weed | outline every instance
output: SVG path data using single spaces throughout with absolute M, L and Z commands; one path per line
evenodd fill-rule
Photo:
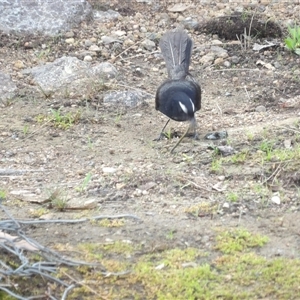
M 191 163 L 193 159 L 193 156 L 189 156 L 184 153 L 182 154 L 183 158 L 183 161 L 186 161 L 187 163 Z
M 7 192 L 4 190 L 0 189 L 0 201 L 3 200 L 5 200 L 7 196 Z
M 231 162 L 235 164 L 240 163 L 241 163 L 245 162 L 247 158 L 249 153 L 248 150 L 244 150 L 240 152 L 235 154 L 228 158 L 227 159 L 231 161 Z
M 125 223 L 124 219 L 105 219 L 98 221 L 98 223 L 100 226 L 109 228 L 116 227 L 121 227 L 125 225 Z
M 298 55 L 300 55 L 300 26 L 295 25 L 294 27 L 288 26 L 288 29 L 289 35 L 284 41 L 288 49 Z
M 247 132 L 246 134 L 248 142 L 249 141 L 253 141 L 254 137 L 254 134 L 251 132 Z
M 259 145 L 259 149 L 262 151 L 267 152 L 265 153 L 272 151 L 273 147 L 273 142 L 271 141 L 265 140 Z
M 172 131 L 169 127 L 168 131 L 167 131 L 163 133 L 168 140 L 170 140 L 172 137 Z
M 237 201 L 239 197 L 237 193 L 233 192 L 228 192 L 226 195 L 226 199 L 231 202 L 237 202 Z
M 213 159 L 211 164 L 211 168 L 210 168 L 212 172 L 217 173 L 219 173 L 221 171 L 222 163 L 222 159 L 218 159 L 217 158 Z
M 82 112 L 78 111 L 74 114 L 70 113 L 70 112 L 64 115 L 62 114 L 61 113 L 60 109 L 56 110 L 52 109 L 51 110 L 53 116 L 51 119 L 51 120 L 54 124 L 54 126 L 63 129 L 67 129 L 74 124 L 75 124 L 79 121 L 81 114 L 81 113 Z
M 91 180 L 92 176 L 91 172 L 87 173 L 87 174 L 84 179 L 80 186 L 79 186 L 75 188 L 76 190 L 77 191 L 81 193 L 82 193 L 86 190 L 87 186 Z
M 51 47 L 49 47 L 47 48 L 42 50 L 37 54 L 37 58 L 41 59 L 43 58 L 47 58 L 51 52 Z
M 120 111 L 116 116 L 114 120 L 114 121 L 117 126 L 120 122 L 122 115 L 122 114 Z
M 250 248 L 259 247 L 263 246 L 268 240 L 268 238 L 257 234 L 253 234 L 249 232 L 245 229 L 237 229 L 235 230 L 223 231 L 216 238 L 217 242 L 216 249 L 226 254 L 231 254 L 236 252 L 240 252 Z
M 264 152 L 265 152 L 265 157 L 263 158 L 267 161 L 271 161 L 271 160 L 273 156 L 273 149 L 274 145 L 272 141 L 265 140 L 260 144 L 259 149 Z
M 67 207 L 68 206 L 67 201 L 67 197 L 62 189 L 56 189 L 52 191 L 50 191 L 49 199 L 51 203 L 51 207 L 59 211 L 64 211 Z
M 31 216 L 39 218 L 40 217 L 43 215 L 44 215 L 49 212 L 48 211 L 47 209 L 42 207 L 42 208 L 31 210 L 30 213 Z
M 24 125 L 23 130 L 23 134 L 26 135 L 27 135 L 29 130 L 29 126 L 28 125 Z
M 243 11 L 241 15 L 241 19 L 244 23 L 245 22 L 248 20 L 250 16 L 250 12 L 246 10 L 243 10 Z
M 12 98 L 9 98 L 5 99 L 0 99 L 4 107 L 8 107 L 12 105 L 13 103 L 13 99 Z
M 166 239 L 171 240 L 175 239 L 174 238 L 174 233 L 177 231 L 172 230 L 170 231 L 169 232 L 166 236 Z
M 214 214 L 218 211 L 218 205 L 209 201 L 203 201 L 203 202 L 193 205 L 189 207 L 184 210 L 185 212 L 191 214 L 195 216 L 204 215 L 208 215 L 212 216 Z
M 88 137 L 88 145 L 89 149 L 91 149 L 92 151 L 93 147 L 93 143 L 91 137 L 88 136 L 87 139 Z

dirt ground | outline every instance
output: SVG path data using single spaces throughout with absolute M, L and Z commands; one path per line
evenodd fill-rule
M 119 73 L 113 89 L 141 89 L 150 95 L 144 104 L 134 109 L 126 109 L 121 106 L 107 107 L 101 103 L 104 91 L 100 91 L 84 99 L 80 97 L 54 96 L 47 98 L 26 79 L 18 78 L 19 95 L 17 99 L 1 105 L 0 140 L 0 168 L 6 170 L 31 170 L 22 174 L 2 174 L 0 189 L 7 194 L 2 202 L 16 219 L 72 219 L 102 215 L 128 214 L 137 216 L 141 221 L 125 218 L 123 226 L 101 226 L 88 222 L 77 224 L 52 224 L 24 226 L 25 233 L 49 248 L 61 242 L 73 245 L 85 242 L 101 243 L 117 240 L 128 240 L 134 243 L 143 243 L 147 249 L 169 248 L 190 246 L 209 251 L 214 256 L 214 240 L 216 229 L 242 227 L 252 232 L 268 236 L 270 242 L 259 251 L 266 257 L 282 256 L 299 259 L 300 241 L 299 232 L 300 176 L 299 172 L 300 152 L 300 122 L 300 88 L 299 57 L 286 50 L 282 44 L 259 52 L 243 48 L 235 42 L 223 41 L 222 47 L 228 51 L 230 57 L 239 57 L 239 62 L 227 68 L 222 65 L 203 66 L 199 62 L 201 55 L 201 45 L 209 45 L 216 37 L 198 32 L 189 32 L 195 43 L 191 71 L 202 87 L 202 108 L 197 114 L 199 140 L 184 139 L 173 154 L 168 153 L 188 124 L 170 122 L 168 129 L 175 135 L 169 140 L 154 141 L 167 119 L 154 109 L 154 96 L 157 88 L 166 78 L 166 72 L 160 56 L 150 53 L 138 58 L 128 51 L 117 65 Z M 0 61 L 7 67 L 13 67 L 17 60 L 30 61 L 40 47 L 41 42 L 33 49 L 17 48 L 13 37 L 7 37 L 8 42 L 0 48 Z M 80 114 L 79 118 L 67 129 L 56 127 L 50 110 L 59 108 L 62 114 Z M 68 52 L 63 46 L 63 40 L 53 41 L 51 57 L 57 57 Z M 227 139 L 213 141 L 205 139 L 205 135 L 215 131 L 228 131 Z M 225 145 L 231 146 L 236 152 L 232 156 L 224 157 L 215 149 Z M 60 207 L 61 203 L 52 203 L 48 201 L 56 192 L 62 200 L 67 200 L 67 207 Z M 259 60 L 272 65 L 274 69 L 258 64 Z M 93 35 L 91 27 L 83 33 Z M 40 59 L 36 58 L 33 63 L 41 63 Z M 287 158 L 283 153 L 292 153 Z M 1 219 L 6 218 L 1 211 Z

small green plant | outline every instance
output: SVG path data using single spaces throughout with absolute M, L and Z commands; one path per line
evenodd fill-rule
M 114 120 L 114 121 L 116 125 L 119 125 L 122 115 L 121 111 L 120 113 L 119 111 Z
M 74 114 L 70 113 L 70 112 L 66 114 L 65 115 L 61 113 L 60 109 L 56 110 L 52 109 L 51 110 L 53 116 L 52 121 L 53 122 L 55 127 L 61 128 L 63 129 L 67 129 L 79 121 L 81 113 L 78 111 Z
M 223 160 L 219 159 L 216 158 L 212 160 L 211 165 L 211 171 L 217 173 L 219 173 L 221 170 L 222 165 L 222 161 Z
M 93 149 L 93 142 L 90 136 L 86 137 L 88 138 L 88 145 L 89 149 Z
M 163 133 L 165 137 L 169 140 L 172 138 L 172 132 L 170 128 L 169 130 Z
M 284 41 L 288 49 L 298 55 L 300 55 L 300 26 L 295 25 L 294 27 L 288 26 L 288 29 L 289 35 Z
M 13 99 L 12 98 L 8 98 L 6 99 L 0 99 L 0 100 L 4 107 L 8 107 L 12 105 L 13 103 Z
M 235 154 L 227 159 L 233 163 L 236 164 L 245 162 L 249 154 L 248 150 L 244 150 L 240 152 Z
M 254 138 L 254 133 L 250 132 L 248 132 L 246 133 L 247 139 L 250 143 L 251 140 L 252 142 Z
M 237 193 L 233 192 L 228 192 L 226 195 L 226 199 L 231 202 L 237 202 L 237 201 L 239 197 Z
M 173 230 L 171 230 L 167 233 L 166 238 L 166 239 L 171 240 L 175 239 L 174 238 L 174 235 L 175 231 Z
M 261 247 L 268 242 L 268 238 L 264 236 L 257 234 L 252 234 L 245 229 L 241 228 L 240 229 L 230 230 L 221 232 L 216 238 L 217 242 L 216 249 L 226 254 L 230 254 L 238 252 L 242 252 L 250 248 Z
M 125 220 L 123 219 L 103 219 L 99 221 L 95 224 L 97 224 L 103 227 L 109 227 L 107 228 L 117 227 L 121 227 L 125 225 Z
M 24 125 L 23 130 L 23 134 L 26 135 L 27 135 L 29 130 L 29 126 L 28 125 Z
M 265 140 L 260 144 L 259 149 L 264 152 L 265 152 L 265 157 L 263 158 L 267 161 L 271 161 L 271 160 L 273 156 L 274 143 L 271 141 Z
M 32 210 L 31 212 L 30 210 L 30 215 L 37 218 L 41 217 L 41 216 L 46 214 L 47 212 L 48 214 L 48 210 L 46 208 L 42 207 L 42 208 Z
M 57 188 L 52 191 L 50 191 L 49 199 L 51 203 L 51 207 L 59 211 L 64 211 L 67 207 L 68 206 L 67 202 L 67 198 L 63 190 Z
M 45 58 L 46 58 L 48 57 L 52 50 L 51 47 L 49 47 L 47 48 L 42 50 L 35 55 L 40 59 Z
M 5 200 L 7 196 L 7 194 L 5 190 L 1 190 L 0 188 L 0 200 Z
M 193 159 L 193 155 L 191 156 L 189 156 L 184 153 L 182 154 L 183 158 L 183 162 L 184 161 L 188 163 L 191 163 Z
M 76 191 L 81 192 L 79 193 L 83 193 L 86 190 L 87 186 L 89 183 L 92 177 L 92 175 L 90 171 L 85 177 L 83 181 L 80 186 L 76 187 Z

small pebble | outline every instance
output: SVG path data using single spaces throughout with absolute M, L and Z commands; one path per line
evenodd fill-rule
M 260 105 L 256 107 L 255 110 L 257 112 L 266 112 L 266 107 L 262 105 Z
M 84 58 L 84 61 L 90 62 L 94 59 L 89 55 L 86 55 Z
M 73 44 L 75 40 L 73 39 L 75 38 L 69 38 L 64 41 L 68 44 Z

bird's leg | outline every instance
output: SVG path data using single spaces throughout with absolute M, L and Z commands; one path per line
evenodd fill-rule
M 185 136 L 187 136 L 191 128 L 194 132 L 194 139 L 196 140 L 198 139 L 198 135 L 196 129 L 196 124 L 197 126 L 196 120 L 197 119 L 193 118 L 190 123 L 186 131 L 178 141 L 174 147 L 172 149 L 170 153 L 174 153 L 173 152 L 175 149 L 181 142 Z
M 183 139 L 188 133 L 190 129 L 190 124 L 186 131 L 181 137 L 176 144 L 172 149 L 170 152 L 170 153 L 174 153 L 173 152 L 176 148 L 181 142 Z
M 195 118 L 194 117 L 191 121 L 189 129 L 190 128 L 192 128 L 193 132 L 193 137 L 196 141 L 197 140 L 199 139 L 197 131 L 197 123 Z
M 161 132 L 158 137 L 154 139 L 154 141 L 158 141 L 162 139 L 164 137 L 165 137 L 164 131 L 170 120 L 169 118 L 168 120 L 161 131 Z

